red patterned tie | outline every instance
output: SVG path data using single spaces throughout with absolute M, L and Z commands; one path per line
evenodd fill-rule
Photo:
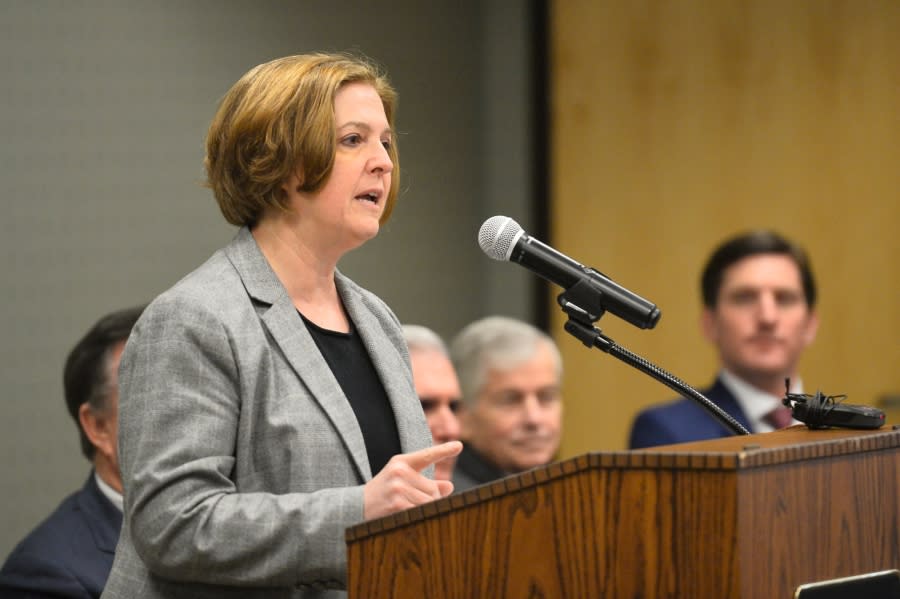
M 792 421 L 792 416 L 791 409 L 785 406 L 780 406 L 767 413 L 763 418 L 763 420 L 777 430 L 791 425 Z

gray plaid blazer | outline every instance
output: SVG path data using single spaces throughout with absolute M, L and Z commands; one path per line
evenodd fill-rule
M 343 597 L 346 584 L 345 528 L 363 521 L 363 484 L 372 478 L 361 430 L 349 403 L 282 286 L 247 229 L 242 229 L 231 243 L 149 305 L 129 338 L 120 368 L 119 449 L 125 492 L 125 519 L 114 563 L 103 597 L 109 599 L 303 597 Z M 337 290 L 371 357 L 392 405 L 404 454 L 431 445 L 431 437 L 413 386 L 408 354 L 397 318 L 381 300 L 336 272 Z

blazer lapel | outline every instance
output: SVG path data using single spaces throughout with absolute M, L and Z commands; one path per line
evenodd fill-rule
M 298 377 L 302 380 L 312 397 L 328 415 L 351 456 L 363 480 L 368 482 L 372 477 L 362 433 L 354 413 L 341 388 L 304 324 L 286 291 L 258 247 L 246 226 L 226 248 L 226 253 L 240 276 L 250 297 L 271 307 L 261 314 L 262 321 L 285 356 Z
M 353 289 L 348 280 L 338 272 L 335 276 L 337 287 L 345 307 L 353 321 L 383 385 L 393 411 L 403 452 L 406 453 L 418 448 L 417 443 L 422 441 L 410 433 L 422 424 L 417 420 L 423 418 L 420 411 L 413 410 L 410 406 L 419 407 L 418 402 L 409 402 L 410 398 L 416 395 L 411 383 L 411 375 L 410 368 L 404 358 L 383 331 L 383 326 L 372 311 L 366 304 L 363 297 Z
M 717 377 L 713 385 L 707 393 L 708 398 L 715 402 L 721 408 L 746 428 L 752 432 L 754 428 L 735 397 L 723 382 L 721 377 Z

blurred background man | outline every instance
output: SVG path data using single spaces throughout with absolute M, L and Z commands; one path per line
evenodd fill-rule
M 550 337 L 530 324 L 506 317 L 492 316 L 474 322 L 464 328 L 453 340 L 450 347 L 450 354 L 460 380 L 464 401 L 461 417 L 461 437 L 464 442 L 464 449 L 458 458 L 452 479 L 457 492 L 551 462 L 560 446 L 562 406 L 561 390 L 562 362 L 558 349 Z
M 461 405 L 461 393 L 458 378 L 449 357 L 446 345 L 439 335 L 426 327 L 418 325 L 403 325 L 403 333 L 409 349 L 414 384 L 435 444 L 459 439 L 460 429 L 457 413 Z M 449 458 L 435 464 L 435 479 L 450 480 L 456 459 Z
M 702 273 L 701 286 L 703 303 L 702 330 L 705 338 L 716 347 L 720 362 L 719 374 L 713 385 L 702 393 L 752 432 L 768 432 L 791 424 L 790 410 L 780 403 L 785 393 L 785 379 L 790 378 L 792 392 L 802 392 L 802 384 L 797 369 L 802 352 L 815 338 L 819 320 L 815 311 L 816 287 L 810 262 L 804 250 L 790 241 L 771 231 L 754 231 L 726 240 L 711 255 Z M 732 434 L 693 400 L 684 398 L 667 404 L 646 409 L 635 418 L 630 437 L 630 448 L 637 448 L 728 436 Z
M 0 571 L 0 598 L 95 598 L 100 596 L 110 571 L 122 523 L 122 486 L 117 455 L 118 375 L 119 362 L 127 339 L 144 307 L 138 307 L 115 312 L 101 318 L 74 347 L 67 358 L 64 371 L 64 389 L 67 408 L 78 427 L 82 453 L 92 464 L 92 470 L 82 488 L 65 499 L 56 510 L 17 545 Z

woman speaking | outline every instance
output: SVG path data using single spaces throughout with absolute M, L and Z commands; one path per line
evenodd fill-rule
M 206 146 L 207 181 L 227 222 L 241 227 L 233 241 L 151 303 L 136 326 L 125 351 L 120 372 L 120 459 L 125 491 L 125 518 L 114 564 L 103 598 L 343 597 L 346 584 L 345 529 L 366 519 L 382 516 L 449 495 L 452 484 L 431 479 L 432 463 L 459 453 L 458 441 L 431 447 L 431 436 L 413 387 L 407 350 L 397 318 L 380 299 L 337 271 L 339 258 L 375 236 L 394 208 L 399 169 L 394 127 L 396 94 L 382 73 L 366 60 L 339 54 L 313 54 L 277 59 L 249 70 L 225 95 L 209 129 Z

